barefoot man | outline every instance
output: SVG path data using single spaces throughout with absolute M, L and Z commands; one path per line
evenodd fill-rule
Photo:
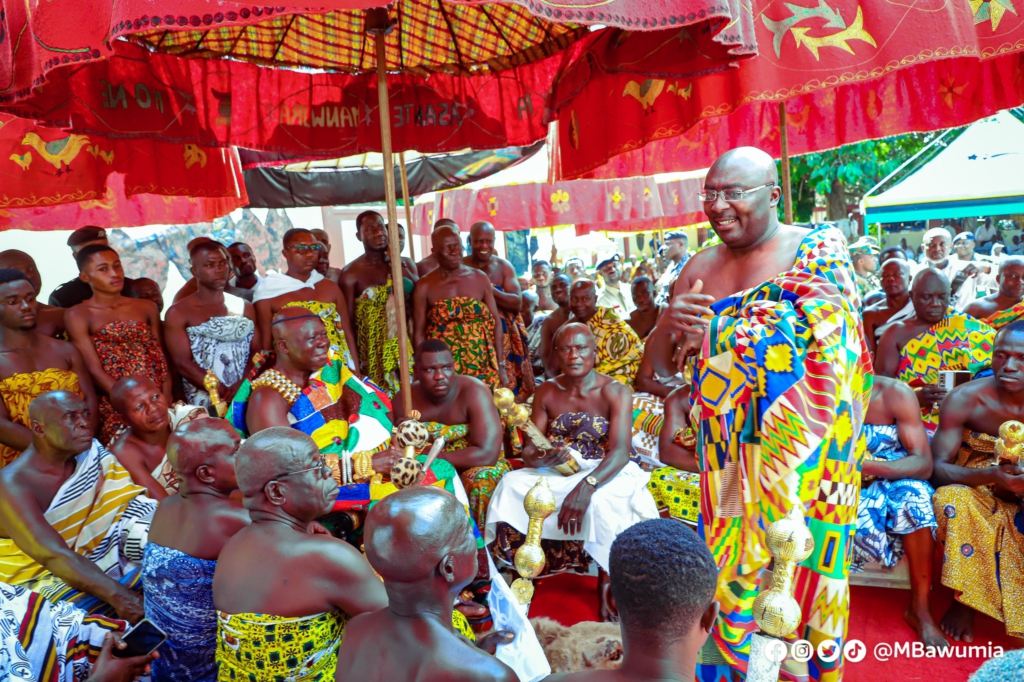
M 753 623 L 750 609 L 771 559 L 764 538 L 765 527 L 800 504 L 815 540 L 814 554 L 797 568 L 794 580 L 803 618 L 795 634 L 816 646 L 825 639 L 843 643 L 847 630 L 849 593 L 845 557 L 855 532 L 860 477 L 856 443 L 871 392 L 870 360 L 862 335 L 854 274 L 841 232 L 828 226 L 810 231 L 779 223 L 776 210 L 781 195 L 775 162 L 762 150 L 746 147 L 728 151 L 711 166 L 700 196 L 711 226 L 723 243 L 696 253 L 683 267 L 670 305 L 647 344 L 655 343 L 663 332 L 697 334 L 703 342 L 693 364 L 695 451 L 700 471 L 702 533 L 720 568 L 717 598 L 722 608 L 707 650 L 702 652 L 697 675 L 703 679 L 734 679 L 746 674 Z M 839 680 L 842 663 L 817 659 L 811 667 L 814 679 Z M 662 375 L 671 374 L 671 343 L 655 368 Z M 815 502 L 826 497 L 836 504 Z
M 999 292 L 977 300 L 967 307 L 964 312 L 982 321 L 997 330 L 1017 320 L 1024 318 L 1024 258 L 1017 256 L 1010 256 L 1001 261 L 998 272 Z

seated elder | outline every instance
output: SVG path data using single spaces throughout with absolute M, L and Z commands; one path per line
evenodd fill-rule
M 571 285 L 569 306 L 573 316 L 568 321 L 585 324 L 593 335 L 596 352 L 596 370 L 632 388 L 644 351 L 644 343 L 630 326 L 618 316 L 613 308 L 599 307 L 597 291 L 594 283 L 588 280 L 581 280 Z M 557 369 L 558 355 L 557 351 L 549 355 L 548 369 Z
M 540 451 L 530 443 L 524 448 L 523 458 L 526 468 L 504 475 L 493 494 L 486 521 L 486 540 L 497 560 L 508 566 L 514 565 L 514 554 L 524 541 L 529 519 L 523 507 L 523 499 L 540 475 L 547 477 L 559 510 L 545 520 L 541 543 L 547 559 L 545 574 L 589 568 L 591 556 L 606 572 L 609 549 L 617 534 L 639 520 L 658 517 L 656 505 L 646 487 L 649 478 L 631 458 L 631 391 L 627 386 L 595 371 L 596 351 L 593 336 L 585 325 L 570 322 L 556 333 L 554 345 L 564 373 L 539 387 L 533 403 L 532 420 L 555 446 L 551 451 Z M 580 471 L 566 478 L 552 467 L 574 459 Z M 611 605 L 602 603 L 602 617 L 611 617 Z
M 684 383 L 681 374 L 676 374 L 666 377 L 659 377 L 655 371 L 651 356 L 646 347 L 633 384 L 634 390 L 632 401 L 633 413 L 632 436 L 632 445 L 639 454 L 659 460 L 659 439 L 664 421 L 665 401 L 672 391 Z
M 20 457 L 0 471 L 0 582 L 27 587 L 52 601 L 72 601 L 89 612 L 116 612 L 119 617 L 134 622 L 143 617 L 142 598 L 131 589 L 138 586 L 138 569 L 156 502 L 145 496 L 145 489 L 132 483 L 130 476 L 113 455 L 92 438 L 91 414 L 80 396 L 66 391 L 55 391 L 38 396 L 28 408 L 34 442 Z
M 167 633 L 168 639 L 160 648 L 160 658 L 152 664 L 155 681 L 212 682 L 217 679 L 216 652 L 217 616 L 213 601 L 212 584 L 218 557 L 226 542 L 250 522 L 249 515 L 236 495 L 235 455 L 241 439 L 225 420 L 204 419 L 183 424 L 172 433 L 167 445 L 167 455 L 180 486 L 178 493 L 163 500 L 155 513 L 142 566 L 142 576 L 146 617 Z
M 110 450 L 129 473 L 135 483 L 146 488 L 149 497 L 158 501 L 178 491 L 178 481 L 167 458 L 167 446 L 171 431 L 169 412 L 166 398 L 154 382 L 145 376 L 119 378 L 111 390 L 110 402 L 129 428 L 110 445 Z
M 237 452 L 235 474 L 252 522 L 227 541 L 220 553 L 213 579 L 213 600 L 218 613 L 216 655 L 220 679 L 287 679 L 297 682 L 329 679 L 337 665 L 337 654 L 346 622 L 353 616 L 387 607 L 387 593 L 368 563 L 351 544 L 311 529 L 312 521 L 330 511 L 338 493 L 338 485 L 313 439 L 293 429 L 274 426 L 249 437 Z
M 477 573 L 476 544 L 469 519 L 463 512 L 461 503 L 452 495 L 432 487 L 417 486 L 399 491 L 379 503 L 368 515 L 364 534 L 366 558 L 383 581 L 388 601 L 387 608 L 357 616 L 348 625 L 338 661 L 336 679 L 366 682 L 396 682 L 424 680 L 467 681 L 514 681 L 518 679 L 511 669 L 455 633 L 452 626 L 452 603 Z

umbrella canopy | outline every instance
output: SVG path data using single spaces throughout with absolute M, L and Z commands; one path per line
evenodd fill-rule
M 1000 215 L 1024 213 L 1024 123 L 1009 113 L 1004 112 L 973 124 L 926 164 L 890 189 L 878 195 L 865 197 L 864 202 L 867 212 L 865 221 L 871 223 L 908 222 L 935 219 L 970 217 L 986 214 Z
M 559 118 L 555 178 L 620 177 L 707 167 L 723 150 L 750 144 L 780 156 L 779 102 L 786 102 L 790 154 L 818 151 L 862 140 L 962 125 L 1024 102 L 1024 82 L 1018 71 L 1024 44 L 1024 13 L 1012 9 L 1009 2 L 940 3 L 930 6 L 859 0 L 755 0 L 753 15 L 758 55 L 730 69 L 691 79 L 664 75 L 665 69 L 594 71 L 584 87 L 558 94 L 555 104 Z

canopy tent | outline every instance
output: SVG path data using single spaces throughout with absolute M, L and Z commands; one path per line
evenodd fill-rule
M 993 116 L 974 123 L 926 164 L 890 189 L 878 195 L 865 197 L 866 223 L 889 223 L 976 216 L 983 214 L 1024 213 L 1024 124 L 1009 112 L 1000 112 Z

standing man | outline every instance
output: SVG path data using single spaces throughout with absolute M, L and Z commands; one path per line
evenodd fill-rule
M 569 307 L 571 279 L 567 274 L 559 273 L 552 277 L 551 292 L 552 299 L 558 307 L 545 318 L 541 326 L 538 356 L 544 368 L 552 367 L 553 375 L 545 370 L 545 377 L 552 378 L 559 373 L 555 364 L 548 365 L 552 354 L 552 340 L 554 335 L 560 327 L 568 321 L 571 314 Z
M 573 283 L 587 277 L 585 266 L 583 260 L 577 257 L 574 257 L 567 260 L 564 264 L 563 270 L 571 279 Z
M 253 299 L 253 292 L 263 278 L 258 273 L 255 258 L 249 246 L 241 242 L 236 242 L 227 247 L 231 262 L 232 271 L 234 276 L 233 285 L 244 293 L 238 294 L 251 303 Z
M 432 270 L 438 268 L 438 263 L 437 256 L 432 252 L 426 256 L 416 264 L 419 277 L 422 277 Z M 458 235 L 460 229 L 457 223 L 453 220 L 449 218 L 442 218 L 435 221 L 432 229 L 435 231 L 442 227 L 449 227 L 454 229 Z
M 336 284 L 340 285 L 339 281 L 341 270 L 330 266 L 330 258 L 331 246 L 329 236 L 325 229 L 314 229 L 309 232 L 326 248 L 320 252 L 318 261 L 317 270 L 323 276 Z
M 666 234 L 663 258 L 668 262 L 668 266 L 658 279 L 656 285 L 656 300 L 659 305 L 664 305 L 670 296 L 672 286 L 690 257 L 688 250 L 688 236 L 683 232 L 674 231 Z
M 865 309 L 863 313 L 863 322 L 865 339 L 873 355 L 877 350 L 877 345 L 885 331 L 892 325 L 913 317 L 915 313 L 910 298 L 910 285 L 911 281 L 910 264 L 904 259 L 892 258 L 883 263 L 881 270 L 881 287 L 886 296 L 886 300 Z
M 463 263 L 461 239 L 456 228 L 443 224 L 432 232 L 432 255 L 436 257 L 438 267 L 429 272 L 416 283 L 413 293 L 414 327 L 414 343 L 417 347 L 428 338 L 440 338 L 451 348 L 457 373 L 476 377 L 493 389 L 507 385 L 505 362 L 499 363 L 500 351 L 504 346 L 501 318 L 494 296 L 494 288 L 488 276 Z
M 966 263 L 973 263 L 979 270 L 977 277 L 976 296 L 981 297 L 994 293 L 997 287 L 995 277 L 992 273 L 992 260 L 980 258 L 976 253 L 976 240 L 973 232 L 962 232 L 953 237 L 953 247 L 957 260 Z M 998 253 L 992 255 L 998 257 Z
M 55 338 L 65 338 L 64 315 L 64 309 L 38 302 L 38 297 L 36 303 L 37 308 L 35 332 L 47 336 Z M 41 278 L 34 260 L 30 255 L 20 250 L 10 249 L 0 253 L 0 268 L 7 268 L 20 271 L 25 275 L 35 288 L 37 298 L 41 288 Z
M 693 410 L 697 457 L 701 478 L 702 533 L 720 569 L 717 597 L 723 607 L 712 634 L 715 650 L 702 651 L 697 674 L 702 679 L 734 679 L 746 673 L 754 624 L 751 608 L 771 559 L 765 543 L 765 528 L 797 505 L 802 506 L 815 541 L 814 553 L 794 571 L 795 596 L 803 613 L 796 634 L 813 645 L 832 639 L 842 646 L 847 631 L 849 594 L 846 556 L 855 533 L 860 474 L 856 442 L 871 393 L 870 358 L 862 337 L 854 275 L 842 234 L 828 225 L 811 231 L 779 223 L 776 212 L 781 195 L 775 161 L 760 149 L 746 147 L 728 151 L 713 163 L 700 196 L 712 228 L 723 243 L 699 252 L 690 259 L 676 283 L 673 299 L 647 343 L 661 343 L 664 333 L 696 335 L 704 341 L 693 363 Z M 842 662 L 814 658 L 814 679 L 839 680 Z M 673 344 L 666 344 L 659 358 L 659 373 L 671 374 Z M 800 447 L 794 447 L 793 432 L 799 433 Z M 826 318 L 808 311 L 828 311 Z M 815 501 L 828 497 L 827 506 Z
M 603 281 L 604 285 L 599 294 L 598 305 L 602 307 L 613 309 L 621 319 L 625 320 L 636 307 L 631 297 L 621 281 L 622 269 L 620 265 L 620 258 L 618 254 L 614 254 L 613 256 L 599 263 L 597 269 Z
M 880 286 L 876 272 L 878 263 L 876 255 L 866 246 L 853 251 L 851 255 L 860 301 L 862 301 L 871 293 L 878 290 Z
M 979 253 L 987 254 L 991 254 L 993 246 L 1002 240 L 998 228 L 994 225 L 991 217 L 986 217 L 982 226 L 976 229 L 975 235 L 977 244 L 976 247 Z
M 524 401 L 534 393 L 534 378 L 528 350 L 526 330 L 520 312 L 522 306 L 521 291 L 514 269 L 509 261 L 494 255 L 495 229 L 488 222 L 477 222 L 470 227 L 470 240 L 471 254 L 463 259 L 464 264 L 484 272 L 493 286 L 493 295 L 500 317 L 504 346 L 498 357 L 504 362 L 508 385 L 520 401 Z
M 229 252 L 219 243 L 212 240 L 195 245 L 190 254 L 191 271 L 198 288 L 196 293 L 172 305 L 165 316 L 164 327 L 170 362 L 182 380 L 186 402 L 193 405 L 209 406 L 211 402 L 204 383 L 207 371 L 212 370 L 219 381 L 218 391 L 222 400 L 228 402 L 240 383 L 250 359 L 259 348 L 255 335 L 255 312 L 253 306 L 242 298 L 225 292 L 231 270 Z
M 1015 321 L 1024 317 L 1024 258 L 1017 256 L 1009 256 L 1000 262 L 998 273 L 999 292 L 977 300 L 965 309 L 964 313 L 982 321 L 997 330 Z
M 631 295 L 636 308 L 629 315 L 627 322 L 641 340 L 645 339 L 654 328 L 663 307 L 655 304 L 653 294 L 653 283 L 650 278 L 643 276 L 633 281 L 631 288 Z
M 51 306 L 62 308 L 71 308 L 92 296 L 92 291 L 88 283 L 80 278 L 75 278 L 57 287 L 50 295 L 48 302 Z M 106 231 L 102 228 L 94 226 L 86 226 L 75 230 L 68 238 L 67 245 L 71 248 L 73 256 L 77 260 L 79 252 L 87 246 L 96 245 L 109 246 Z M 127 291 L 131 291 L 131 285 L 135 281 L 124 276 L 124 286 Z
M 571 285 L 569 310 L 573 313 L 569 321 L 585 324 L 593 335 L 596 348 L 596 371 L 612 377 L 632 388 L 644 351 L 644 344 L 633 329 L 610 308 L 599 306 L 595 284 L 589 280 L 581 280 Z M 548 373 L 557 377 L 557 354 L 553 353 L 548 362 Z
M 532 275 L 538 302 L 537 309 L 541 311 L 551 311 L 556 309 L 557 305 L 551 297 L 552 268 L 548 261 L 538 260 L 533 263 L 532 268 Z

